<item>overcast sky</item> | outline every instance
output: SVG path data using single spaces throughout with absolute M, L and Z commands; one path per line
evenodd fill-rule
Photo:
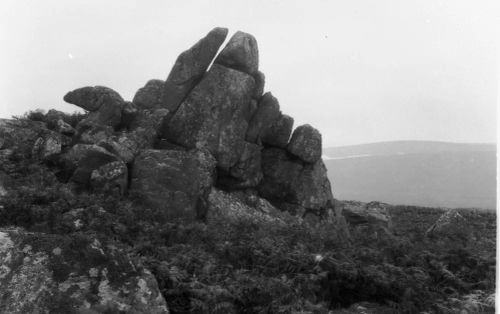
M 498 94 L 497 25 L 493 22 L 498 18 L 496 1 L 430 0 L 271 1 L 139 1 L 117 0 L 43 1 L 1 0 L 0 10 L 0 117 L 9 117 L 37 108 L 73 111 L 77 108 L 63 102 L 62 97 L 69 90 L 88 85 L 104 85 L 115 89 L 126 99 L 131 100 L 136 90 L 151 78 L 165 79 L 178 54 L 188 48 L 215 26 L 229 27 L 231 34 L 238 30 L 249 32 L 257 38 L 260 51 L 260 69 L 266 74 L 266 90 L 271 92 L 279 99 L 282 111 L 295 118 L 296 124 L 310 123 L 323 133 L 324 146 L 342 145 L 393 140 L 436 140 L 462 142 L 494 142 L 496 138 L 496 109 Z

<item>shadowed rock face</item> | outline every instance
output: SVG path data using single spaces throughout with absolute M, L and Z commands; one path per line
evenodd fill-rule
M 166 303 L 159 290 L 155 279 L 150 272 L 137 265 L 117 247 L 104 245 L 96 238 L 89 236 L 65 236 L 26 232 L 19 228 L 11 229 L 2 228 L 0 232 L 0 301 L 0 312 L 16 314 L 33 313 L 119 313 L 117 312 L 164 314 L 169 313 Z
M 215 160 L 208 152 L 196 151 L 191 152 L 171 150 L 144 150 L 134 161 L 131 177 L 131 192 L 138 196 L 146 203 L 162 211 L 167 218 L 183 218 L 194 219 L 205 214 L 204 208 L 200 208 L 204 200 L 202 199 L 213 184 L 215 168 Z
M 200 80 L 209 66 L 226 37 L 228 32 L 227 28 L 215 28 L 192 47 L 181 54 L 177 59 L 163 87 L 162 99 L 161 100 L 162 106 L 170 111 L 175 111 L 183 100 L 191 90 Z

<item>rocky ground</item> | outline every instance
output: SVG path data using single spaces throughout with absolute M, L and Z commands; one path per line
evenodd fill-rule
M 490 254 L 492 237 L 478 231 L 497 227 L 483 224 L 493 218 L 479 215 L 481 222 L 471 228 L 464 214 L 455 211 L 441 212 L 429 223 L 417 225 L 407 233 L 401 231 L 401 208 L 379 203 L 342 202 L 334 200 L 321 153 L 321 134 L 309 124 L 293 128 L 293 119 L 280 111 L 279 101 L 269 92 L 264 93 L 264 74 L 258 70 L 259 60 L 257 42 L 252 35 L 240 32 L 234 34 L 218 55 L 217 52 L 227 36 L 227 29 L 216 28 L 179 56 L 166 80 L 151 80 L 138 90 L 132 101 L 126 101 L 114 90 L 101 86 L 81 87 L 67 93 L 64 100 L 85 110 L 85 114 L 67 114 L 52 109 L 48 113 L 32 112 L 21 118 L 0 121 L 0 313 L 330 313 L 411 313 L 420 312 L 445 313 L 459 309 L 473 313 L 488 312 L 491 307 L 489 298 L 494 288 L 494 255 Z M 464 263 L 453 260 L 459 255 Z

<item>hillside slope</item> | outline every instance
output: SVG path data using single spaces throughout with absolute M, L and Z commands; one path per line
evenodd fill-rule
M 330 178 L 334 183 L 333 187 L 336 198 L 350 200 L 370 201 L 375 200 L 389 203 L 439 207 L 468 207 L 490 209 L 496 208 L 496 150 L 494 144 L 465 144 L 433 142 L 404 141 L 406 142 L 389 142 L 324 149 L 325 162 Z

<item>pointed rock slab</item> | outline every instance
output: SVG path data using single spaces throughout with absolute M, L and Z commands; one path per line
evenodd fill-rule
M 152 206 L 168 219 L 183 218 L 191 220 L 204 216 L 206 209 L 204 205 L 205 198 L 214 182 L 215 168 L 215 160 L 207 151 L 197 150 L 193 151 L 165 150 L 143 150 L 136 158 L 132 167 L 130 191 L 148 205 Z
M 228 31 L 226 28 L 215 28 L 200 40 L 192 47 L 188 50 L 184 51 L 177 59 L 164 85 L 161 100 L 162 106 L 172 112 L 175 112 L 180 104 L 197 83 L 201 80 L 211 62 L 212 62 L 218 50 L 226 38 Z
M 257 40 L 250 34 L 238 31 L 231 38 L 228 43 L 220 53 L 215 60 L 214 63 L 218 64 L 247 73 L 248 74 L 253 75 L 258 71 L 259 59 Z
M 20 228 L 0 228 L 0 235 L 0 312 L 13 314 L 38 313 L 133 313 L 168 314 L 169 310 L 153 275 L 138 264 L 136 260 L 125 254 L 127 250 L 115 243 L 103 244 L 94 236 L 77 233 L 65 235 L 26 232 Z
M 237 162 L 244 149 L 244 139 L 248 124 L 251 104 L 251 98 L 255 83 L 252 77 L 244 73 L 218 65 L 214 65 L 203 79 L 192 91 L 169 121 L 162 133 L 171 142 L 188 148 L 205 147 L 216 157 L 218 166 L 227 170 Z
M 324 164 L 321 160 L 313 164 L 305 163 L 289 154 L 285 150 L 277 148 L 270 148 L 262 150 L 262 168 L 264 176 L 258 188 L 260 195 L 283 209 L 292 204 L 300 206 L 305 210 L 312 210 L 320 214 L 334 203 L 330 183 L 327 176 L 327 170 Z
M 288 151 L 302 160 L 309 163 L 314 163 L 321 159 L 322 149 L 322 140 L 320 132 L 318 130 L 307 124 L 297 127 L 293 133 L 291 140 L 287 147 Z
M 265 130 L 262 136 L 262 142 L 268 145 L 282 148 L 286 148 L 289 139 L 292 132 L 294 122 L 293 118 L 287 115 L 280 114 L 280 116 L 272 123 L 270 127 Z
M 269 92 L 264 94 L 260 100 L 257 108 L 253 116 L 250 121 L 248 129 L 246 135 L 246 141 L 253 143 L 259 143 L 261 137 L 265 130 L 271 126 L 274 120 L 278 118 L 280 114 L 279 103 L 277 99 Z
M 135 95 L 132 102 L 140 109 L 156 109 L 161 108 L 161 100 L 162 90 L 164 89 L 165 81 L 157 79 L 152 79 L 147 82 L 146 85 L 138 90 Z

